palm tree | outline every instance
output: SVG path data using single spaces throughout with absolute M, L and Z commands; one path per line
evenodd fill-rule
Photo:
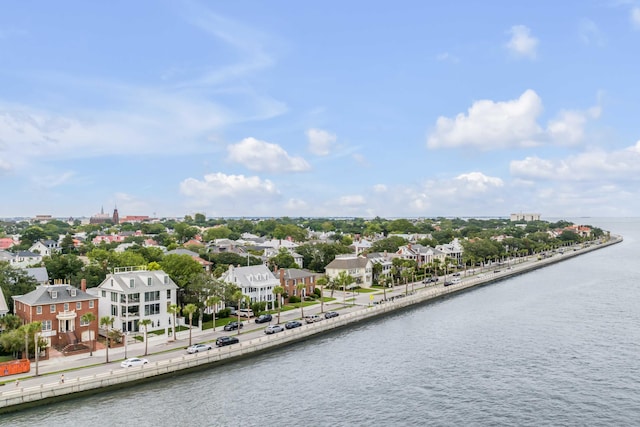
M 106 338 L 107 336 L 106 347 L 106 362 L 104 363 L 109 363 L 108 350 L 110 345 L 111 337 L 110 339 L 109 328 L 113 328 L 113 324 L 115 320 L 115 318 L 111 316 L 104 316 L 102 317 L 101 317 L 99 322 L 100 326 L 102 326 L 106 327 L 107 331 Z
M 193 345 L 192 344 L 192 318 L 197 309 L 197 305 L 191 303 L 186 305 L 183 309 L 183 314 L 189 317 L 189 346 Z
M 81 322 L 87 324 L 87 332 L 89 333 L 90 347 L 90 356 L 92 356 L 93 350 L 93 338 L 91 332 L 91 324 L 95 319 L 96 321 L 96 316 L 91 312 L 87 312 L 81 316 Z
M 303 309 L 304 301 L 304 297 L 302 291 L 302 290 L 306 288 L 306 285 L 303 283 L 299 283 L 295 285 L 297 290 L 298 290 L 298 294 L 300 298 L 300 300 L 301 318 L 304 318 L 304 307 Z
M 240 312 L 241 302 L 243 301 L 244 295 L 243 295 L 241 290 L 237 290 L 232 296 L 232 300 L 237 301 L 237 311 L 236 309 L 237 317 L 237 321 L 238 325 L 237 332 L 238 336 L 240 333 Z
M 148 343 L 147 339 L 148 333 L 148 326 L 152 323 L 150 319 L 146 318 L 145 319 L 141 319 L 138 323 L 140 325 L 144 327 L 144 334 L 145 350 L 144 355 L 146 356 L 148 352 Z
M 284 288 L 281 286 L 275 286 L 272 291 L 276 296 L 278 305 L 278 318 L 277 323 L 279 324 L 280 322 L 281 305 L 281 296 L 284 292 Z
M 335 285 L 342 288 L 344 293 L 343 302 L 346 306 L 346 286 L 350 284 L 354 281 L 353 277 L 343 270 L 338 275 L 334 280 Z
M 321 276 L 316 282 L 320 288 L 320 295 L 321 309 L 321 313 L 325 312 L 324 311 L 324 302 L 323 297 L 324 299 L 323 291 L 328 282 L 328 278 L 325 276 Z
M 176 325 L 177 327 L 176 320 L 177 315 L 180 311 L 180 307 L 176 304 L 172 304 L 167 307 L 167 312 L 171 314 L 172 314 L 173 320 L 172 329 L 173 339 L 175 342 L 176 338 Z
M 207 307 L 212 307 L 213 311 L 213 320 L 212 324 L 213 332 L 215 332 L 216 319 L 217 309 L 218 304 L 221 302 L 221 298 L 217 296 L 210 296 L 206 299 L 205 303 Z

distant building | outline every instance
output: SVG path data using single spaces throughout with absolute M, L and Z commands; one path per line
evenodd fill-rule
M 101 212 L 90 217 L 89 224 L 98 224 L 110 222 L 114 224 L 119 224 L 119 216 L 117 208 L 114 211 L 112 215 L 105 213 L 103 208 L 101 208 Z
M 527 222 L 536 221 L 540 221 L 541 217 L 541 214 L 537 213 L 512 213 L 510 216 L 510 221 L 514 222 L 517 221 L 523 221 Z

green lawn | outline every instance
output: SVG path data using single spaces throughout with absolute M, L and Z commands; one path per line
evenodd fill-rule
M 354 290 L 356 291 L 354 292 L 359 293 L 367 293 L 376 292 L 377 290 L 378 289 L 364 288 L 359 288 Z

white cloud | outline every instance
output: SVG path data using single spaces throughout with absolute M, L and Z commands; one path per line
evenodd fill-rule
M 302 213 L 300 212 L 305 212 L 309 208 L 309 204 L 303 200 L 294 198 L 290 198 L 285 204 L 285 208 L 289 211 L 298 214 Z
M 440 62 L 445 62 L 456 63 L 460 62 L 459 58 L 447 52 L 444 52 L 437 55 L 436 56 L 436 60 Z
M 516 100 L 495 102 L 491 100 L 482 100 L 474 102 L 466 114 L 460 113 L 455 118 L 439 117 L 434 130 L 427 137 L 427 148 L 446 148 L 473 147 L 483 150 L 517 147 L 530 147 L 550 143 L 561 145 L 575 145 L 583 141 L 584 135 L 584 128 L 589 119 L 597 119 L 602 111 L 598 105 L 585 111 L 565 110 L 549 121 L 546 129 L 539 125 L 537 120 L 543 109 L 542 100 L 533 90 L 529 89 Z
M 310 170 L 310 165 L 301 157 L 292 157 L 279 145 L 259 140 L 249 136 L 237 144 L 228 146 L 229 160 L 239 163 L 251 170 L 256 171 L 281 172 L 300 172 Z
M 640 141 L 634 145 L 621 150 L 609 152 L 602 150 L 594 150 L 586 152 L 560 160 L 542 159 L 538 157 L 528 157 L 523 160 L 515 160 L 510 163 L 511 174 L 517 178 L 526 179 L 556 181 L 578 181 L 603 182 L 604 180 L 621 181 L 627 182 L 632 181 L 636 182 L 640 177 Z
M 600 47 L 605 46 L 605 39 L 604 35 L 595 22 L 589 19 L 584 18 L 580 21 L 578 30 L 580 39 L 587 45 L 594 45 Z
M 462 174 L 455 178 L 457 181 L 463 183 L 467 189 L 477 192 L 485 192 L 492 188 L 500 187 L 504 186 L 504 182 L 500 178 L 487 176 L 479 172 L 470 172 L 472 173 Z
M 459 114 L 453 119 L 441 116 L 437 120 L 435 130 L 429 135 L 427 143 L 429 148 L 472 146 L 481 149 L 503 148 L 513 146 L 528 146 L 535 145 L 542 131 L 536 120 L 543 110 L 541 99 L 533 90 L 527 90 L 518 99 L 504 102 L 496 102 L 489 100 L 476 101 L 468 110 L 467 115 Z
M 373 191 L 376 193 L 383 193 L 387 191 L 388 189 L 387 185 L 381 184 L 377 184 L 373 186 Z
M 361 206 L 366 205 L 366 199 L 361 195 L 347 195 L 339 198 L 338 203 L 340 206 L 347 207 Z
M 635 29 L 640 29 L 640 7 L 635 7 L 631 9 L 630 14 L 630 19 L 632 24 Z
M 214 201 L 219 198 L 241 198 L 246 196 L 257 197 L 280 195 L 274 184 L 269 180 L 263 180 L 256 176 L 246 177 L 243 175 L 229 175 L 222 173 L 213 173 L 205 175 L 203 180 L 199 180 L 194 178 L 188 178 L 180 183 L 180 193 L 193 199 L 201 200 L 202 203 L 209 203 Z
M 506 46 L 513 55 L 517 57 L 522 57 L 530 59 L 535 59 L 537 55 L 538 40 L 534 37 L 530 35 L 530 29 L 523 25 L 516 25 L 511 27 L 509 34 L 511 34 L 511 38 Z
M 31 180 L 36 187 L 40 188 L 49 189 L 57 187 L 62 185 L 70 181 L 77 174 L 72 171 L 67 171 L 59 174 L 53 174 L 44 176 L 40 176 L 36 175 L 31 176 Z
M 308 148 L 310 152 L 316 155 L 321 156 L 326 156 L 330 154 L 332 149 L 336 142 L 337 138 L 335 134 L 332 134 L 324 130 L 311 128 L 306 132 L 309 142 Z

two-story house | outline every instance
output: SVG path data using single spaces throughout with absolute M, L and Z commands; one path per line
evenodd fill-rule
M 322 275 L 307 270 L 292 268 L 282 268 L 274 272 L 275 276 L 279 278 L 280 284 L 284 289 L 286 294 L 290 296 L 304 297 L 313 293 L 315 289 L 317 278 Z M 303 284 L 304 288 L 298 290 L 298 284 Z
M 271 309 L 275 309 L 275 296 L 273 293 L 273 288 L 280 285 L 280 280 L 264 265 L 259 265 L 240 267 L 235 267 L 231 264 L 228 269 L 220 278 L 222 281 L 234 284 L 240 288 L 243 294 L 250 298 L 251 303 L 258 302 L 267 302 L 267 307 L 271 304 Z
M 139 320 L 146 319 L 151 320 L 151 324 L 148 328 L 149 331 L 171 328 L 172 316 L 166 309 L 172 304 L 176 304 L 178 287 L 168 274 L 161 270 L 148 270 L 144 267 L 126 267 L 115 269 L 113 273 L 107 275 L 104 281 L 98 287 L 88 290 L 99 298 L 99 317 L 110 316 L 114 318 L 114 328 L 119 329 L 123 332 L 139 332 Z
M 371 260 L 364 256 L 357 256 L 350 254 L 339 255 L 325 267 L 325 274 L 330 280 L 334 279 L 339 275 L 341 271 L 344 271 L 355 279 L 352 286 L 357 286 L 365 288 L 371 288 L 373 277 L 372 279 L 373 264 Z
M 98 299 L 86 292 L 86 281 L 83 280 L 79 289 L 68 284 L 40 285 L 33 291 L 24 295 L 12 297 L 14 301 L 14 314 L 21 318 L 25 324 L 38 321 L 42 323 L 42 338 L 47 339 L 47 346 L 62 349 L 67 345 L 76 344 L 81 341 L 88 343 L 97 336 L 98 326 L 98 321 L 87 323 L 82 320 L 82 316 L 86 313 L 91 313 L 98 319 Z

